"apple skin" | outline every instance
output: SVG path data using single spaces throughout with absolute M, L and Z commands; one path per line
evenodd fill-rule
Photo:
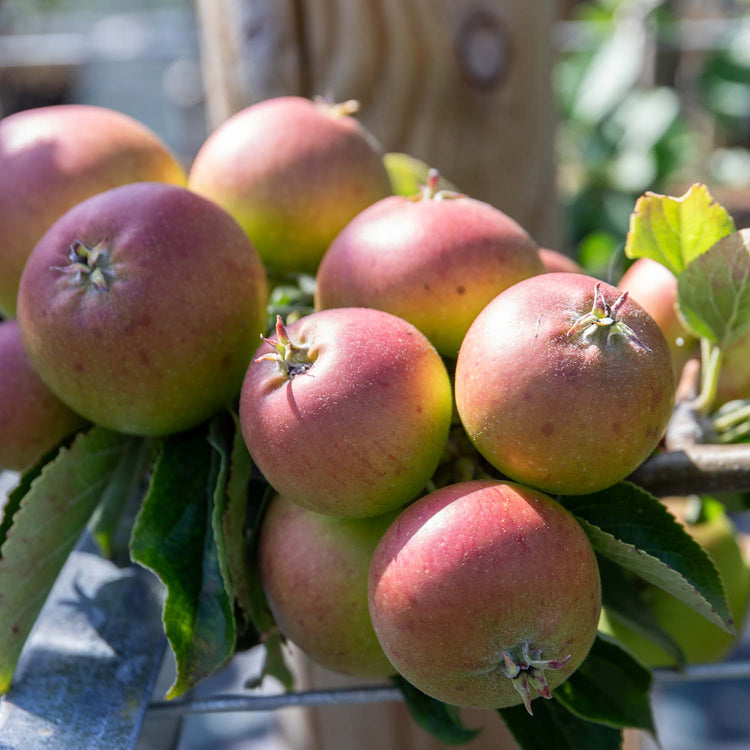
M 0 260 L 3 270 L 0 276 L 0 312 L 7 317 L 15 316 L 18 285 L 27 257 L 44 233 L 63 213 L 88 197 L 123 184 L 139 181 L 155 181 L 185 185 L 186 173 L 167 147 L 153 132 L 137 121 L 119 112 L 91 105 L 58 105 L 22 111 L 0 120 L 0 224 L 3 228 L 0 244 Z
M 547 248 L 539 248 L 539 253 L 544 269 L 544 273 L 560 272 L 585 273 L 584 269 L 574 260 L 561 252 Z
M 315 662 L 331 670 L 359 677 L 389 676 L 395 671 L 385 656 L 372 628 L 367 601 L 367 585 L 370 560 L 378 542 L 396 516 L 397 512 L 361 519 L 338 518 L 309 511 L 277 494 L 265 513 L 259 534 L 257 557 L 262 585 L 276 623 L 283 634 L 308 654 Z
M 416 200 L 395 196 L 388 197 L 364 210 L 349 223 L 334 240 L 324 257 L 317 274 L 316 309 L 363 306 L 384 310 L 411 322 L 431 341 L 441 355 L 455 359 L 466 331 L 480 311 L 500 292 L 519 281 L 544 271 L 536 245 L 526 231 L 507 215 L 487 204 L 467 197 L 443 197 L 440 191 L 433 198 L 427 194 Z
M 465 337 L 457 362 L 455 381 L 456 406 L 465 430 L 481 454 L 496 468 L 511 479 L 552 493 L 583 494 L 601 490 L 623 479 L 643 462 L 660 441 L 674 406 L 675 383 L 668 346 L 658 326 L 638 304 L 627 298 L 616 318 L 631 328 L 642 346 L 601 326 L 592 337 L 580 332 L 567 334 L 578 318 L 591 312 L 597 283 L 607 303 L 613 305 L 621 293 L 616 288 L 583 274 L 549 273 L 522 281 L 497 296 L 478 316 Z
M 442 360 L 427 339 L 410 324 L 393 315 L 373 309 L 343 308 L 312 313 L 287 327 L 289 340 L 308 349 L 311 365 L 307 371 L 288 377 L 276 361 L 254 358 L 247 371 L 240 398 L 240 420 L 245 443 L 255 463 L 271 485 L 290 500 L 319 513 L 350 517 L 365 517 L 384 513 L 413 499 L 425 486 L 438 464 L 447 439 L 452 413 L 451 383 Z M 272 348 L 264 342 L 257 354 L 265 354 Z
M 242 230 L 222 208 L 184 188 L 160 183 L 133 183 L 94 196 L 70 210 L 54 224 L 34 249 L 26 265 L 19 290 L 18 319 L 24 344 L 34 367 L 51 390 L 77 412 L 99 425 L 128 434 L 163 435 L 187 429 L 229 404 L 240 390 L 247 364 L 266 323 L 267 284 L 260 259 Z M 109 280 L 107 289 L 97 288 L 90 275 L 71 273 L 70 249 L 77 240 L 92 248 L 102 241 L 106 248 L 97 267 Z
M 372 136 L 353 117 L 339 113 L 336 107 L 327 106 L 299 97 L 288 96 L 270 99 L 247 107 L 227 120 L 208 137 L 196 156 L 189 174 L 189 187 L 225 207 L 247 232 L 267 268 L 276 272 L 299 272 L 314 273 L 329 244 L 350 219 L 370 204 L 390 194 L 390 180 Z
M 23 346 L 17 322 L 13 320 L 0 321 L 0 470 L 22 471 L 30 467 L 47 452 L 60 443 L 64 438 L 85 425 L 86 421 L 60 401 L 45 385 L 31 366 Z
M 619 289 L 628 291 L 633 299 L 654 319 L 661 329 L 668 343 L 677 378 L 695 348 L 696 340 L 683 326 L 678 316 L 676 308 L 677 300 L 677 279 L 671 271 L 660 263 L 648 258 L 639 258 L 628 269 L 617 284 Z
M 716 662 L 724 658 L 739 643 L 739 636 L 732 636 L 707 620 L 694 610 L 656 586 L 645 584 L 643 594 L 657 621 L 681 648 L 687 664 Z M 704 547 L 714 562 L 723 580 L 729 606 L 737 632 L 741 635 L 750 599 L 750 572 L 745 563 L 735 536 L 735 529 L 729 518 L 723 513 L 704 522 L 685 525 L 686 531 Z M 643 662 L 652 667 L 673 666 L 675 662 L 672 656 L 655 643 L 634 631 L 625 623 L 603 610 L 599 628 L 618 639 Z
M 375 632 L 390 662 L 406 679 L 428 695 L 454 705 L 481 708 L 500 708 L 522 703 L 522 698 L 502 669 L 504 650 L 517 655 L 524 640 L 546 660 L 570 660 L 561 668 L 544 670 L 550 690 L 565 680 L 584 660 L 595 638 L 601 606 L 601 593 L 597 561 L 586 535 L 570 513 L 546 494 L 516 484 L 478 479 L 441 488 L 409 505 L 390 527 L 378 545 L 371 561 L 368 591 L 370 612 Z M 532 699 L 538 691 L 532 686 Z

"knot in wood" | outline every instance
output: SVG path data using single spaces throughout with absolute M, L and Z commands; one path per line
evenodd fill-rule
M 469 83 L 476 88 L 489 91 L 498 87 L 507 79 L 510 66 L 510 40 L 506 29 L 499 18 L 486 9 L 476 9 L 463 20 L 457 32 L 455 50 L 460 70 Z

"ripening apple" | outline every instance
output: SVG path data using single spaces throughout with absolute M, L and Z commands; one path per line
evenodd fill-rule
M 91 421 L 114 430 L 141 435 L 163 435 L 190 428 L 227 405 L 237 396 L 250 358 L 266 322 L 267 284 L 260 260 L 244 232 L 222 208 L 184 188 L 160 183 L 132 183 L 89 198 L 64 214 L 41 239 L 28 259 L 21 281 L 18 300 L 18 321 L 29 359 L 48 387 L 64 402 Z
M 539 253 L 544 269 L 544 273 L 561 272 L 585 273 L 584 269 L 572 258 L 559 251 L 547 248 L 539 248 Z
M 394 672 L 375 636 L 368 611 L 367 586 L 369 566 L 375 547 L 396 515 L 397 511 L 369 518 L 348 519 L 319 514 L 308 510 L 276 494 L 264 515 L 259 534 L 257 555 L 260 579 L 275 621 L 281 632 L 319 664 L 331 670 L 360 677 L 388 676 Z
M 276 334 L 264 341 L 250 365 L 241 392 L 239 413 L 243 435 L 250 454 L 269 483 L 288 499 L 318 513 L 351 517 L 365 517 L 385 513 L 413 499 L 425 486 L 438 465 L 446 442 L 452 414 L 451 384 L 444 363 L 427 339 L 411 324 L 386 312 L 365 308 L 342 308 L 313 313 L 285 327 L 279 318 Z
M 84 199 L 119 185 L 139 181 L 156 181 L 184 185 L 186 180 L 184 170 L 165 144 L 151 131 L 133 118 L 109 109 L 88 105 L 59 105 L 21 111 L 0 120 L 0 262 L 0 313 L 8 317 L 15 315 L 18 285 L 27 257 L 47 229 L 65 212 Z
M 13 320 L 0 321 L 0 470 L 24 471 L 70 434 L 86 424 L 85 420 L 62 403 L 44 384 L 29 362 L 23 346 L 17 322 Z
M 449 704 L 478 708 L 499 708 L 524 703 L 531 713 L 531 701 L 540 695 L 550 699 L 550 691 L 566 679 L 584 660 L 595 638 L 602 604 L 597 560 L 585 533 L 572 515 L 548 495 L 517 484 L 488 480 L 478 480 L 446 486 L 413 502 L 394 520 L 375 550 L 370 567 L 368 593 L 371 621 L 385 654 L 398 672 L 424 693 Z
M 658 587 L 644 582 L 642 594 L 657 622 L 680 647 L 688 664 L 716 662 L 724 658 L 737 645 L 742 634 L 750 599 L 750 571 L 744 560 L 736 538 L 736 529 L 722 509 L 714 508 L 711 517 L 698 523 L 684 523 L 685 529 L 709 554 L 722 578 L 729 607 L 738 635 L 731 635 L 707 620 L 693 609 Z M 602 630 L 613 635 L 646 664 L 653 667 L 672 666 L 675 662 L 674 658 L 660 646 L 634 630 L 622 620 L 604 610 L 600 624 Z M 668 507 L 674 511 L 676 502 L 685 498 L 668 500 Z
M 547 273 L 524 280 L 500 293 L 478 316 L 464 338 L 456 365 L 455 394 L 457 409 L 465 430 L 481 454 L 496 468 L 511 479 L 552 493 L 583 494 L 601 490 L 623 479 L 643 462 L 659 443 L 674 407 L 675 381 L 668 347 L 660 328 L 641 307 L 616 288 L 583 274 Z
M 669 346 L 675 372 L 678 377 L 695 348 L 696 340 L 683 326 L 677 313 L 677 278 L 670 270 L 660 263 L 648 258 L 639 258 L 628 269 L 617 284 L 618 288 L 629 292 L 630 296 L 652 317 L 662 330 Z
M 228 119 L 209 136 L 196 156 L 189 174 L 189 188 L 217 202 L 230 212 L 248 234 L 267 268 L 275 272 L 314 272 L 331 241 L 349 220 L 370 204 L 390 194 L 390 182 L 380 151 L 371 134 L 351 115 L 354 103 L 331 105 L 294 96 L 274 98 L 251 105 Z
M 438 175 L 433 169 L 422 194 L 408 198 L 391 195 L 361 212 L 338 235 L 326 253 L 317 274 L 316 309 L 343 307 L 371 307 L 387 311 L 411 322 L 426 336 L 443 356 L 455 358 L 465 334 L 477 314 L 500 292 L 518 282 L 544 271 L 536 244 L 524 229 L 508 216 L 490 205 L 458 194 L 437 189 Z

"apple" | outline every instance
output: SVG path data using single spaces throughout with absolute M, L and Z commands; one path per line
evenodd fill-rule
M 343 308 L 313 313 L 285 327 L 279 318 L 275 337 L 266 340 L 249 366 L 240 397 L 240 422 L 247 449 L 265 478 L 282 496 L 318 513 L 350 517 L 365 517 L 381 514 L 412 500 L 425 486 L 439 463 L 451 421 L 452 404 L 450 380 L 443 362 L 428 340 L 411 324 L 389 313 L 367 308 Z
M 189 187 L 225 207 L 247 232 L 267 268 L 275 272 L 297 272 L 314 273 L 329 244 L 350 219 L 370 204 L 390 194 L 390 182 L 380 151 L 373 138 L 350 114 L 355 108 L 349 103 L 330 105 L 293 96 L 286 96 L 266 100 L 243 109 L 218 127 L 207 139 L 196 156 L 189 174 Z
M 18 285 L 27 257 L 47 229 L 65 212 L 84 199 L 119 185 L 139 181 L 157 181 L 185 185 L 186 177 L 183 169 L 164 143 L 145 126 L 130 117 L 115 111 L 91 105 L 59 105 L 21 111 L 0 120 L 0 225 L 3 229 L 0 241 L 0 312 L 7 317 L 15 316 Z
M 695 348 L 696 338 L 683 327 L 677 313 L 677 278 L 670 270 L 660 263 L 648 258 L 639 258 L 628 269 L 617 284 L 618 288 L 629 292 L 630 296 L 655 320 L 663 332 L 668 343 L 676 376 L 678 377 Z
M 230 403 L 238 394 L 250 358 L 266 322 L 267 285 L 262 265 L 248 238 L 228 213 L 212 202 L 181 187 L 158 183 L 132 183 L 89 198 L 64 214 L 41 239 L 29 257 L 20 283 L 17 318 L 29 359 L 48 387 L 64 402 L 91 421 L 114 430 L 141 435 L 163 435 L 190 428 Z
M 746 618 L 750 594 L 750 571 L 744 562 L 733 523 L 720 508 L 716 507 L 709 519 L 695 524 L 685 523 L 685 530 L 708 552 L 723 580 L 727 599 L 738 636 L 727 633 L 685 604 L 658 587 L 644 582 L 642 594 L 657 622 L 680 647 L 687 663 L 709 663 L 721 660 L 738 644 Z M 652 667 L 672 666 L 676 663 L 672 656 L 658 645 L 635 631 L 622 620 L 604 609 L 599 627 L 618 639 L 643 662 Z M 675 510 L 675 500 L 685 502 L 685 498 L 667 501 L 670 510 Z
M 30 364 L 23 346 L 17 322 L 13 320 L 0 321 L 0 470 L 22 471 L 28 468 L 70 434 L 86 424 L 85 420 L 62 403 L 44 384 Z
M 539 248 L 539 254 L 546 273 L 561 272 L 584 273 L 584 269 L 572 258 L 558 251 L 547 248 Z
M 536 244 L 522 227 L 502 212 L 483 202 L 437 189 L 438 175 L 433 169 L 423 193 L 415 200 L 399 196 L 390 196 L 367 208 L 353 219 L 334 240 L 324 257 L 317 274 L 316 309 L 343 307 L 371 307 L 387 311 L 411 322 L 426 336 L 443 356 L 455 358 L 465 334 L 475 317 L 497 294 L 519 281 L 544 271 Z
M 367 594 L 369 564 L 376 545 L 396 515 L 396 511 L 369 518 L 349 519 L 319 514 L 305 509 L 278 494 L 270 503 L 260 527 L 257 556 L 261 583 L 279 631 L 309 655 L 315 662 L 331 670 L 359 677 L 387 676 L 395 673 L 377 640 L 369 616 Z
M 549 273 L 523 280 L 498 295 L 479 315 L 467 333 L 458 356 L 455 379 L 455 396 L 458 413 L 468 435 L 482 455 L 496 468 L 511 479 L 552 493 L 583 494 L 601 490 L 623 479 L 646 459 L 660 441 L 674 406 L 675 381 L 668 347 L 660 328 L 643 309 L 616 288 L 583 274 Z
M 598 567 L 589 540 L 572 515 L 548 495 L 514 483 L 479 480 L 450 485 L 428 494 L 407 507 L 390 526 L 376 548 L 371 562 L 368 589 L 369 609 L 376 635 L 388 659 L 403 677 L 424 693 L 449 704 L 478 708 L 499 708 L 524 703 L 529 711 L 531 700 L 540 695 L 550 699 L 550 691 L 566 679 L 584 660 L 595 638 L 602 604 Z

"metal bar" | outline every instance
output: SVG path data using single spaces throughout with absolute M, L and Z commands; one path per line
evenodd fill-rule
M 379 686 L 293 692 L 270 695 L 220 695 L 193 701 L 162 701 L 149 704 L 149 711 L 159 715 L 185 715 L 189 714 L 275 710 L 295 706 L 321 706 L 401 701 L 404 697 L 397 688 L 384 685 Z M 654 669 L 653 674 L 656 682 L 687 682 L 750 679 L 750 661 L 716 663 L 687 666 L 684 670 L 672 669 Z
M 332 690 L 314 690 L 268 695 L 219 695 L 204 699 L 189 701 L 161 701 L 150 704 L 149 711 L 160 715 L 210 713 L 245 711 L 266 711 L 295 706 L 322 706 L 387 702 L 396 702 L 404 699 L 398 688 L 387 686 L 373 686 L 336 689 Z
M 71 554 L 53 588 L 21 655 L 11 690 L 0 702 L 0 746 L 5 750 L 131 750 L 135 745 L 164 652 L 165 642 L 161 623 L 162 595 L 161 585 L 153 575 L 139 568 L 122 569 L 103 559 L 86 543 Z

